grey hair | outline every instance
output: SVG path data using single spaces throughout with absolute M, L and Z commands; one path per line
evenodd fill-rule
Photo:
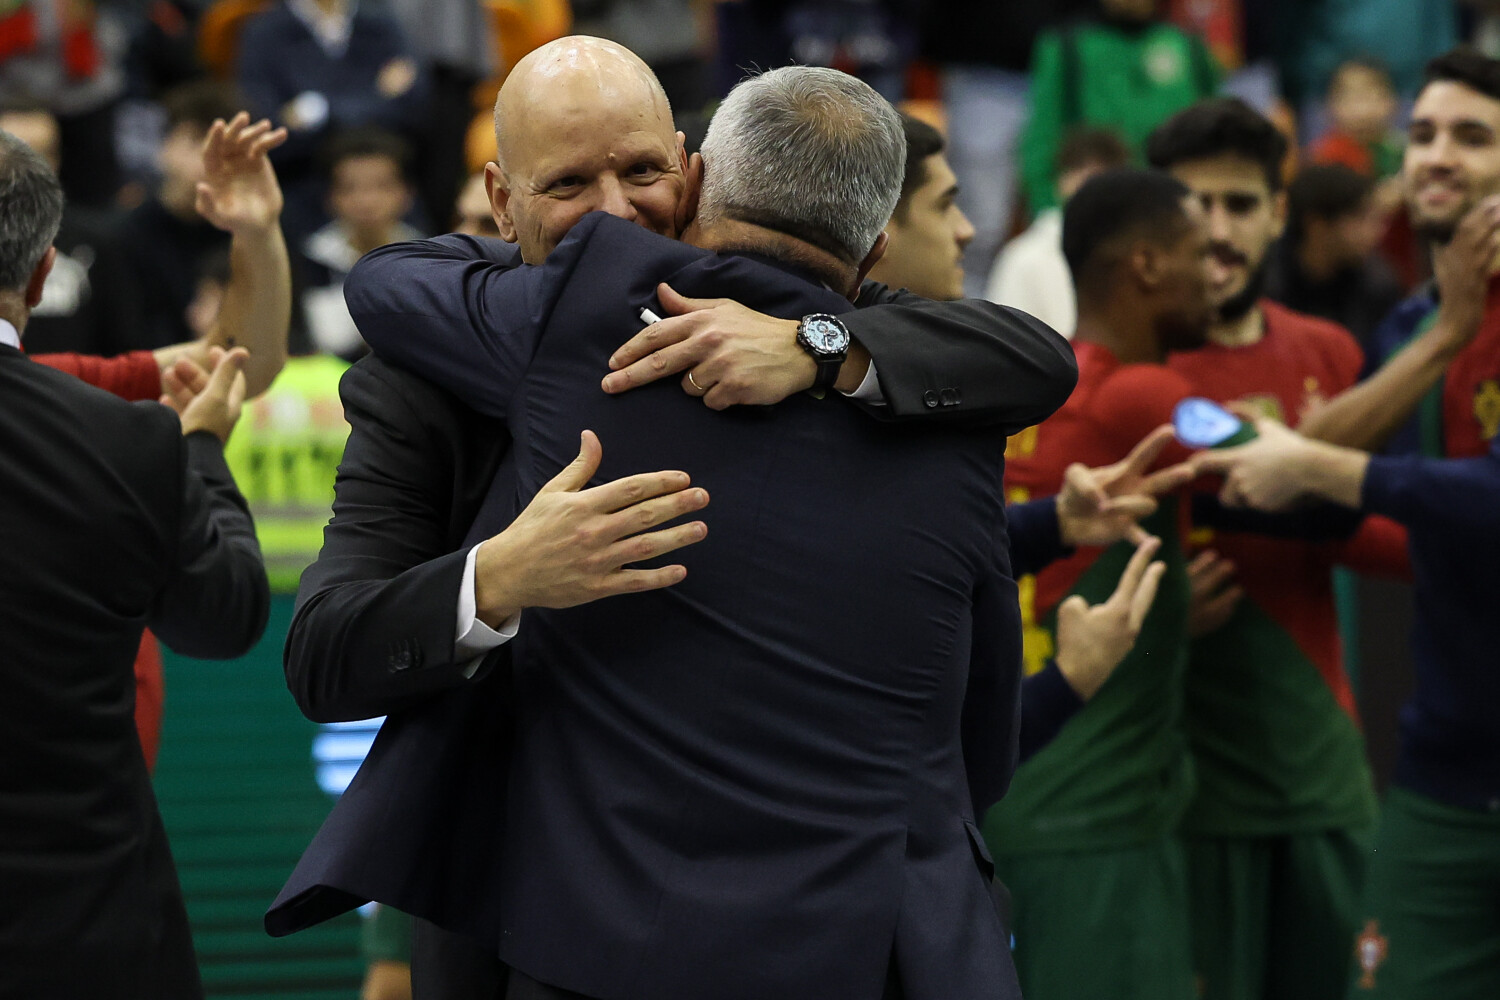
M 11 133 L 0 129 L 0 291 L 16 291 L 24 289 L 36 267 L 54 240 L 60 226 L 64 202 L 64 196 L 59 181 L 46 160 Z
M 802 239 L 855 264 L 865 257 L 889 221 L 900 195 L 906 161 L 906 142 L 898 113 L 885 99 L 860 80 L 831 68 L 793 66 L 772 70 L 739 83 L 714 114 L 702 146 L 704 174 L 698 217 L 705 227 L 725 217 L 758 225 Z

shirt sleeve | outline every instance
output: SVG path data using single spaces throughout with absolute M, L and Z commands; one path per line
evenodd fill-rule
M 479 546 L 475 545 L 468 552 L 459 591 L 455 635 L 454 660 L 464 664 L 463 674 L 467 679 L 474 676 L 485 654 L 514 638 L 518 632 L 520 617 L 519 612 L 502 623 L 498 629 L 492 629 L 477 618 L 475 587 L 475 565 Z
M 1440 459 L 1417 456 L 1374 456 L 1370 459 L 1362 488 L 1362 505 L 1367 512 L 1385 515 L 1411 528 L 1439 524 L 1447 533 L 1472 532 L 1483 538 L 1493 538 L 1500 533 L 1500 521 L 1494 514 L 1500 506 L 1500 436 L 1485 456 L 1462 459 Z
M 157 400 L 162 392 L 161 373 L 152 351 L 134 351 L 110 358 L 70 353 L 41 354 L 32 356 L 32 360 L 75 376 L 81 380 L 129 401 Z

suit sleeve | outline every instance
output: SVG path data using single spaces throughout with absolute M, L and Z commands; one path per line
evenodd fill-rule
M 1022 684 L 1019 748 L 1019 761 L 1025 763 L 1054 739 L 1068 721 L 1082 709 L 1084 702 L 1068 683 L 1054 660 L 1049 660 L 1043 670 L 1025 678 Z
M 981 300 L 937 302 L 868 282 L 862 289 L 857 304 L 865 307 L 842 316 L 851 334 L 870 352 L 891 418 L 928 418 L 961 420 L 997 426 L 1009 435 L 1042 422 L 1064 404 L 1077 382 L 1077 364 L 1070 344 L 1045 324 L 1024 312 Z
M 389 382 L 371 365 L 363 362 L 348 370 L 340 386 L 350 433 L 338 474 L 332 516 L 318 560 L 303 574 L 284 652 L 286 682 L 303 714 L 316 721 L 345 721 L 387 714 L 467 682 L 463 672 L 468 663 L 455 660 L 454 602 L 462 581 L 466 552 L 454 550 L 446 528 L 453 519 L 456 451 L 462 444 L 452 430 L 422 419 L 410 401 L 408 385 Z
M 362 336 L 378 355 L 452 393 L 481 414 L 501 418 L 530 360 L 537 332 L 545 322 L 542 288 L 555 274 L 550 258 L 547 267 L 512 267 L 487 259 L 480 241 L 459 236 L 390 244 L 364 256 L 343 283 L 346 301 Z
M 961 721 L 963 752 L 973 807 L 977 816 L 1003 796 L 1017 764 L 1021 716 L 1020 613 L 1016 586 L 1008 571 L 1008 558 L 1003 551 L 997 551 L 994 563 L 974 591 L 972 614 L 971 660 Z M 996 538 L 996 546 L 1004 545 L 1002 538 Z
M 1058 518 L 1056 497 L 1046 497 L 1036 500 L 1008 505 L 1006 509 L 1011 563 L 1014 575 L 1018 577 L 1036 574 L 1055 561 L 1071 555 L 1073 550 L 1062 542 Z
M 224 461 L 221 442 L 208 432 L 197 432 L 182 438 L 185 459 L 175 569 L 153 606 L 148 625 L 161 641 L 178 653 L 199 658 L 232 658 L 246 654 L 263 635 L 269 612 L 269 586 L 249 509 Z

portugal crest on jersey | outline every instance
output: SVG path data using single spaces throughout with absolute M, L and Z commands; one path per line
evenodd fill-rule
M 1370 919 L 1356 941 L 1356 956 L 1362 973 L 1358 984 L 1361 989 L 1371 990 L 1375 989 L 1375 973 L 1388 957 L 1388 939 L 1379 933 L 1378 922 Z
M 1500 428 L 1500 382 L 1494 379 L 1488 379 L 1478 384 L 1474 396 L 1474 412 L 1480 426 L 1483 439 L 1487 441 L 1493 439 Z

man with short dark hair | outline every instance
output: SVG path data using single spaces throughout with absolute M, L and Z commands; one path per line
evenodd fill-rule
M 1191 791 L 1191 771 L 1181 719 L 1188 592 L 1178 498 L 1169 496 L 1142 526 L 1162 539 L 1157 557 L 1166 564 L 1159 591 L 1132 650 L 1104 685 L 1048 746 L 1020 766 L 1006 798 L 985 817 L 984 828 L 1000 874 L 1013 893 L 1016 965 L 1023 989 L 1032 1000 L 1158 1000 L 1193 997 L 1185 861 L 1174 831 Z M 1007 491 L 1012 501 L 1057 493 L 1072 462 L 1098 467 L 1117 461 L 1170 418 L 1175 404 L 1192 391 L 1187 381 L 1165 366 L 1169 351 L 1200 347 L 1213 314 L 1205 267 L 1208 237 L 1201 210 L 1184 185 L 1160 173 L 1120 168 L 1086 181 L 1064 208 L 1063 247 L 1077 287 L 1079 320 L 1073 344 L 1080 366 L 1079 386 L 1061 410 L 1039 426 L 1013 437 L 1007 452 Z M 1086 548 L 1022 582 L 1021 607 L 1026 670 L 1038 672 L 1054 648 L 1070 602 L 1102 600 L 1116 587 L 1134 549 L 1119 542 L 1108 549 Z
M 1350 681 L 1344 669 L 1331 574 L 1334 564 L 1385 553 L 1399 563 L 1405 536 L 1390 522 L 1374 522 L 1350 542 L 1268 537 L 1237 529 L 1200 504 L 1192 512 L 1198 552 L 1191 567 L 1195 587 L 1185 720 L 1196 767 L 1197 789 L 1181 825 L 1188 853 L 1196 967 L 1206 1000 L 1250 1000 L 1266 995 L 1313 1000 L 1342 993 L 1362 880 L 1362 854 L 1374 821 L 1375 795 Z M 1284 227 L 1286 206 L 1280 171 L 1287 144 L 1273 124 L 1237 98 L 1201 102 L 1167 120 L 1147 140 L 1148 158 L 1194 191 L 1209 218 L 1218 314 L 1202 350 L 1174 355 L 1170 363 L 1201 395 L 1222 403 L 1239 402 L 1291 423 L 1355 382 L 1362 361 L 1358 345 L 1346 330 L 1271 302 L 1263 294 L 1274 242 Z
M 201 657 L 239 657 L 259 639 L 266 622 L 270 597 L 249 514 L 222 460 L 222 445 L 237 419 L 244 390 L 242 349 L 219 357 L 206 388 L 167 381 L 181 407 L 181 419 L 156 402 L 129 404 L 26 358 L 19 340 L 56 255 L 50 244 L 60 220 L 64 196 L 48 163 L 9 133 L 0 132 L 0 424 L 9 443 L 0 455 L 0 502 L 7 533 L 0 551 L 0 577 L 10 582 L 0 608 L 0 760 L 0 898 L 0 996 L 198 999 L 201 992 L 186 913 L 133 720 L 135 689 L 132 664 L 145 625 L 182 654 Z

